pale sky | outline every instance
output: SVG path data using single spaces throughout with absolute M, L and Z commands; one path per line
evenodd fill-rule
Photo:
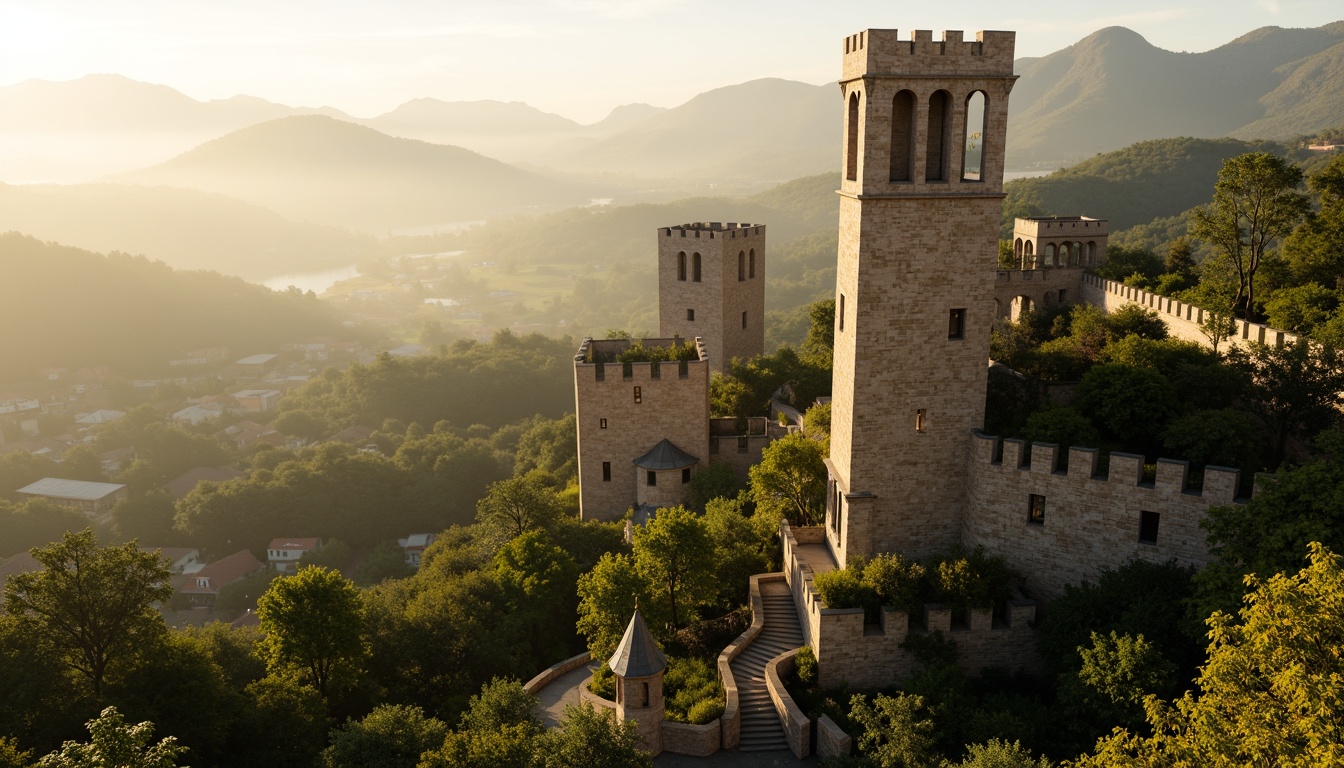
M 1172 50 L 1207 51 L 1260 26 L 1313 27 L 1344 18 L 1340 0 L 1188 0 L 1182 3 L 1141 0 L 1119 3 L 1044 1 L 963 0 L 952 4 L 887 0 L 377 0 L 0 0 L 0 86 L 31 79 L 68 80 L 92 73 L 113 73 L 173 87 L 197 99 L 222 98 L 242 93 L 296 106 L 330 106 L 367 118 L 422 95 L 450 101 L 484 99 L 522 102 L 584 122 L 596 121 L 618 104 L 641 101 L 670 108 L 705 90 L 768 76 L 822 84 L 837 78 L 842 37 L 868 27 L 908 29 L 1016 30 L 1018 57 L 1046 55 L 1108 25 L 1129 26 L 1159 47 Z

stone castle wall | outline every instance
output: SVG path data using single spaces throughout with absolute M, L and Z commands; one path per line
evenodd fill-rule
M 1120 453 L 1110 453 L 1106 470 L 1101 469 L 1102 457 L 1097 450 L 1037 443 L 1027 452 L 1025 441 L 976 434 L 968 459 L 963 541 L 968 547 L 983 546 L 989 553 L 1004 558 L 1011 569 L 1024 577 L 1031 596 L 1045 600 L 1060 595 L 1066 585 L 1094 578 L 1101 570 L 1117 568 L 1132 559 L 1200 566 L 1208 559 L 1205 532 L 1198 526 L 1210 506 L 1236 503 L 1240 474 L 1237 470 L 1214 467 L 1204 469 L 1202 490 L 1190 488 L 1188 462 L 1159 459 L 1152 482 L 1144 482 L 1143 457 Z M 1140 522 L 1144 511 L 1159 514 L 1155 542 L 1140 541 Z M 1032 494 L 1044 498 L 1043 521 L 1031 522 L 1029 514 Z
M 580 489 L 580 512 L 583 519 L 618 520 L 637 501 L 642 472 L 637 473 L 632 462 L 665 438 L 701 461 L 692 471 L 708 466 L 709 380 L 709 356 L 697 340 L 701 358 L 684 363 L 673 362 L 620 364 L 587 362 L 593 350 L 612 355 L 629 345 L 628 340 L 585 340 L 574 360 Z M 645 346 L 668 346 L 673 339 L 644 339 Z M 610 480 L 603 480 L 603 462 L 610 462 Z
M 1138 305 L 1157 312 L 1166 323 L 1172 337 L 1209 346 L 1209 339 L 1198 327 L 1205 319 L 1205 311 L 1191 304 L 1093 275 L 1085 275 L 1082 288 L 1084 300 L 1111 313 L 1127 305 Z M 1222 343 L 1245 347 L 1251 342 L 1259 342 L 1278 347 L 1297 340 L 1298 335 L 1238 319 L 1235 323 L 1235 335 Z
M 1084 299 L 1083 283 L 1086 272 L 1081 268 L 1056 268 L 1052 269 L 996 270 L 994 292 L 994 317 L 1007 318 L 1011 316 L 1014 298 L 1027 297 L 1037 309 L 1058 304 L 1076 303 Z
M 711 418 L 709 455 L 712 462 L 722 462 L 731 466 L 739 483 L 746 484 L 749 479 L 749 468 L 761 461 L 764 448 L 772 441 L 788 433 L 786 429 L 772 423 L 764 417 L 753 417 L 748 419 L 749 425 L 746 434 L 740 431 L 735 418 Z
M 745 359 L 764 353 L 766 250 L 766 226 L 742 223 L 703 222 L 658 229 L 659 333 L 663 336 L 699 337 L 703 340 L 710 355 L 712 371 L 723 371 L 733 358 Z M 693 264 L 695 254 L 701 255 L 701 281 L 694 281 Z M 680 254 L 686 255 L 686 279 L 680 279 Z M 739 280 L 739 253 L 745 266 Z M 688 319 L 688 310 L 694 310 L 694 320 Z M 743 312 L 747 315 L 745 328 L 742 322 Z
M 1035 671 L 1040 665 L 1032 623 L 1036 616 L 1036 602 L 1028 600 L 1015 600 L 997 610 L 970 610 L 967 624 L 954 626 L 950 607 L 926 604 L 923 617 L 910 617 L 906 612 L 883 607 L 878 626 L 866 625 L 863 608 L 833 609 L 825 606 L 813 580 L 814 574 L 798 555 L 798 543 L 819 543 L 823 538 L 818 528 L 792 528 L 785 522 L 781 527 L 784 567 L 806 638 L 817 656 L 819 685 L 824 688 L 846 685 L 852 688 L 888 687 L 914 674 L 915 658 L 900 646 L 909 635 L 940 632 L 957 643 L 959 667 L 972 674 L 991 667 Z

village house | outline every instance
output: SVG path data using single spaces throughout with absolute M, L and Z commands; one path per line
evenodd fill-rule
M 36 498 L 42 498 L 56 504 L 79 510 L 92 519 L 109 512 L 116 504 L 127 496 L 126 485 L 120 484 L 66 479 L 48 477 L 18 489 L 17 493 Z
M 271 541 L 267 550 L 269 563 L 274 570 L 284 573 L 296 573 L 299 560 L 307 553 L 321 550 L 321 542 L 319 538 L 276 538 Z

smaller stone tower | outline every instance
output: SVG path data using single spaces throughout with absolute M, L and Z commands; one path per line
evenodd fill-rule
M 665 705 L 662 688 L 666 659 L 651 636 L 637 607 L 614 654 L 608 662 L 616 677 L 616 712 L 618 722 L 633 721 L 645 749 L 654 757 L 662 752 L 661 730 L 665 714 Z
M 1108 229 L 1108 220 L 1079 216 L 1045 216 L 1015 219 L 1013 238 L 1013 268 L 998 270 L 995 287 L 995 317 L 1016 320 L 1025 312 L 1081 301 L 1085 270 L 1099 266 L 1106 260 Z
M 710 354 L 712 371 L 723 372 L 733 358 L 749 358 L 764 353 L 765 271 L 765 226 L 743 223 L 698 222 L 659 228 L 659 305 L 660 335 L 664 337 L 702 338 Z

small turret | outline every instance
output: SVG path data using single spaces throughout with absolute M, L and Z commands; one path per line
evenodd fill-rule
M 654 757 L 662 752 L 661 732 L 665 711 L 662 683 L 663 674 L 667 665 L 666 659 L 649 632 L 637 607 L 614 654 L 608 662 L 616 677 L 616 710 L 618 722 L 633 721 L 645 749 Z

